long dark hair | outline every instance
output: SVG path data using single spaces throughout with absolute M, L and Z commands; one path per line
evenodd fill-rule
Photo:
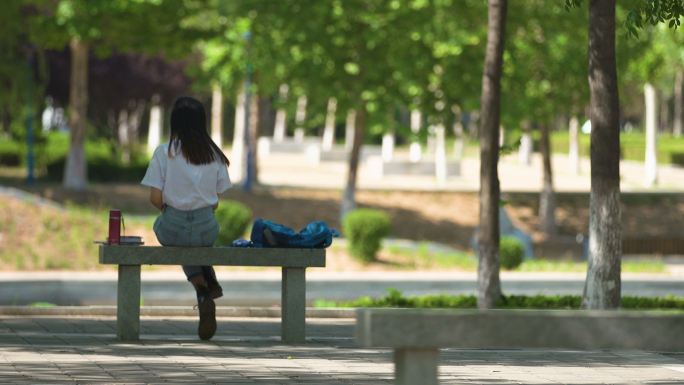
M 207 132 L 205 111 L 203 105 L 196 99 L 189 97 L 180 97 L 176 101 L 171 112 L 170 125 L 171 131 L 168 155 L 172 156 L 172 149 L 174 149 L 174 153 L 178 155 L 178 149 L 190 164 L 197 165 L 208 164 L 218 161 L 228 166 L 230 162 L 219 147 L 213 141 Z

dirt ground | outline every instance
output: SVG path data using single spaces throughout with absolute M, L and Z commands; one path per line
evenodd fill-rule
M 468 250 L 471 237 L 478 222 L 479 202 L 477 193 L 463 192 L 421 192 L 361 190 L 356 194 L 359 206 L 381 209 L 389 213 L 393 221 L 393 237 L 421 241 L 439 242 L 461 250 Z M 287 225 L 297 230 L 314 220 L 323 220 L 332 228 L 340 230 L 339 211 L 342 192 L 335 190 L 293 189 L 287 188 L 256 188 L 249 194 L 238 188 L 233 188 L 222 195 L 222 199 L 241 201 L 252 209 L 254 218 L 260 217 Z M 558 194 L 557 222 L 559 226 L 559 236 L 549 239 L 538 232 L 538 211 L 539 195 L 534 193 L 517 193 L 504 196 L 510 202 L 505 208 L 514 224 L 530 234 L 543 250 L 544 257 L 572 257 L 577 255 L 579 246 L 573 241 L 578 233 L 587 234 L 589 225 L 589 193 L 570 193 Z M 684 194 L 627 194 L 622 194 L 622 226 L 623 238 L 655 237 L 680 237 L 684 223 Z M 75 193 L 66 191 L 54 184 L 38 184 L 30 187 L 20 186 L 25 190 L 61 203 L 70 202 L 99 209 L 119 208 L 126 214 L 154 214 L 155 210 L 149 203 L 149 190 L 141 185 L 105 184 L 93 185 L 87 193 Z

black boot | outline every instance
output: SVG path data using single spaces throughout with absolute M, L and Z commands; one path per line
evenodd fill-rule
M 202 266 L 203 275 L 208 286 L 209 293 L 212 299 L 216 299 L 223 296 L 222 288 L 219 284 L 215 278 L 215 273 L 212 266 Z
M 217 327 L 215 315 L 215 304 L 209 293 L 208 289 L 203 286 L 198 286 L 197 293 L 199 316 L 198 336 L 199 336 L 201 340 L 208 340 L 212 338 L 216 331 Z

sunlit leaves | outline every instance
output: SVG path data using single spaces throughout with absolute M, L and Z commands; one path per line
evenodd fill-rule
M 344 68 L 347 73 L 351 75 L 357 75 L 360 73 L 360 69 L 358 64 L 353 62 L 348 62 L 344 64 Z

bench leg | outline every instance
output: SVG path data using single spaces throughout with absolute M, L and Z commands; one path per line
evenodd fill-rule
M 118 272 L 117 314 L 117 339 L 121 341 L 139 341 L 140 317 L 141 270 L 141 265 L 118 265 Z
M 281 327 L 281 337 L 284 342 L 293 343 L 300 343 L 305 342 L 305 297 L 306 293 L 305 282 L 305 268 L 292 268 L 284 267 L 282 270 L 282 297 L 281 310 L 282 314 Z
M 424 385 L 438 385 L 437 373 L 439 354 L 438 348 L 396 348 L 394 353 L 395 367 L 395 385 L 402 385 L 419 384 Z

